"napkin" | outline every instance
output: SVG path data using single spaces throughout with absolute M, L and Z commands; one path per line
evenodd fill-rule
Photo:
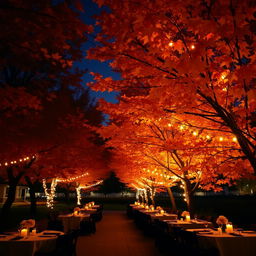
M 256 231 L 249 230 L 247 231 L 242 231 L 242 233 L 253 234 L 255 234 L 256 232 Z
M 213 234 L 213 232 L 209 231 L 200 231 L 197 233 L 202 234 Z
M 23 238 L 22 236 L 17 236 L 12 238 L 9 240 L 16 241 L 14 240 L 19 240 Z

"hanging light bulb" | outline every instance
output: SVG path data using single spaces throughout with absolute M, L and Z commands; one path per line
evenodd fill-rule
M 197 136 L 198 134 L 195 130 L 193 133 L 194 136 Z
M 171 47 L 175 44 L 171 41 L 171 43 L 170 41 L 168 45 Z

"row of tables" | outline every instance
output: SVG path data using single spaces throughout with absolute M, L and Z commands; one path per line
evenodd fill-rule
M 15 256 L 17 255 L 32 256 L 38 251 L 45 253 L 53 251 L 56 247 L 56 241 L 59 236 L 69 232 L 73 230 L 76 230 L 80 228 L 80 223 L 81 221 L 89 219 L 91 214 L 95 213 L 100 206 L 98 205 L 93 205 L 90 209 L 86 209 L 82 208 L 77 214 L 71 213 L 72 214 L 59 215 L 58 217 L 62 222 L 64 228 L 64 232 L 52 230 L 46 230 L 42 232 L 28 235 L 29 236 L 22 236 L 17 232 L 6 232 L 0 233 L 0 256 Z
M 189 220 L 191 221 L 182 220 L 178 220 L 178 216 L 175 214 L 160 214 L 155 210 L 147 210 L 140 206 L 133 204 L 130 205 L 134 211 L 138 211 L 151 217 L 152 221 L 157 219 L 167 223 L 170 229 L 175 228 L 180 228 L 187 231 L 196 233 L 198 240 L 199 245 L 203 248 L 210 248 L 214 247 L 218 249 L 220 256 L 256 256 L 256 232 L 252 231 L 239 229 L 234 229 L 233 233 L 221 233 L 215 229 L 213 223 L 204 220 L 194 219 Z
M 62 215 L 59 215 L 58 218 L 62 220 L 65 234 L 66 233 L 70 231 L 79 229 L 81 220 L 82 221 L 89 220 L 92 214 L 96 213 L 98 208 L 101 207 L 98 205 L 94 205 L 89 209 L 85 209 L 83 208 L 79 210 L 79 213 L 75 214 L 74 213 Z

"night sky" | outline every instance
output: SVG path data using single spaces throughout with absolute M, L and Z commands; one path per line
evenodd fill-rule
M 88 69 L 88 73 L 83 76 L 83 85 L 87 85 L 85 84 L 94 80 L 93 79 L 92 77 L 89 73 L 91 72 L 100 73 L 103 77 L 107 77 L 111 76 L 114 79 L 120 79 L 120 74 L 112 71 L 110 66 L 108 65 L 110 61 L 106 62 L 101 62 L 94 60 L 90 60 L 86 59 L 86 50 L 90 48 L 91 47 L 95 46 L 95 42 L 93 41 L 93 37 L 91 37 L 83 47 L 84 53 L 85 51 L 85 58 L 80 62 L 75 63 L 75 67 L 78 67 L 82 69 Z M 108 10 L 104 7 L 102 8 L 98 8 L 97 4 L 93 3 L 92 0 L 82 0 L 83 3 L 85 11 L 81 16 L 82 20 L 87 24 L 95 25 L 95 20 L 92 16 L 101 12 L 101 10 Z M 106 99 L 107 101 L 115 103 L 117 102 L 116 96 L 118 95 L 118 92 L 110 92 L 112 93 L 104 92 L 105 93 L 91 91 L 91 94 L 98 99 L 102 97 Z M 99 32 L 100 28 L 96 26 L 95 31 L 95 33 Z

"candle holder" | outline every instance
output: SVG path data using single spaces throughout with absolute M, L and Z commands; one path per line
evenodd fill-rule
M 23 228 L 19 230 L 20 236 L 25 237 L 29 235 L 29 229 L 25 228 Z
M 37 232 L 35 227 L 34 229 L 32 229 L 31 235 L 34 236 L 35 236 Z

